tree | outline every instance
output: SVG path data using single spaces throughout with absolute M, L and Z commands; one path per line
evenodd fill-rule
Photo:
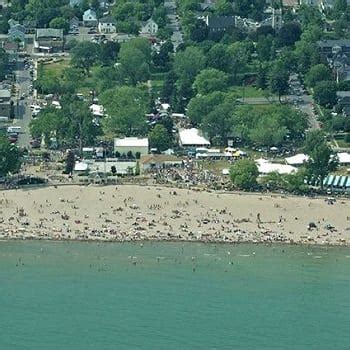
M 162 45 L 161 46 L 159 52 L 154 51 L 152 58 L 153 63 L 157 66 L 167 68 L 170 62 L 170 56 L 173 52 L 174 47 L 171 41 L 167 41 Z
M 163 125 L 159 124 L 158 124 L 149 132 L 148 136 L 150 145 L 152 148 L 156 148 L 158 152 L 161 152 L 171 147 L 171 139 L 167 131 Z
M 203 53 L 199 48 L 190 46 L 183 51 L 178 52 L 175 57 L 174 62 L 174 70 L 178 78 L 183 81 L 186 81 L 192 84 L 196 76 L 200 70 L 204 68 L 205 64 L 205 57 Z
M 197 96 L 191 99 L 188 105 L 188 111 L 187 113 L 191 121 L 195 126 L 201 123 L 204 117 L 214 110 L 217 105 L 223 103 L 225 96 L 225 94 L 221 92 L 216 92 L 203 96 Z
M 108 116 L 103 119 L 103 128 L 106 134 L 110 136 L 123 135 L 128 136 L 144 134 L 146 123 L 145 114 L 147 110 L 147 100 L 144 92 L 138 88 L 134 87 L 123 86 L 123 87 L 116 88 L 105 91 L 100 97 L 101 102 L 105 107 Z
M 6 137 L 0 135 L 0 177 L 5 176 L 11 173 L 15 173 L 19 171 L 21 164 L 20 156 L 20 152 L 16 145 L 11 144 Z
M 234 163 L 230 170 L 230 177 L 233 184 L 239 188 L 247 190 L 252 188 L 257 185 L 257 178 L 259 174 L 258 168 L 253 160 L 246 159 L 242 159 Z
M 281 47 L 282 46 L 290 46 L 294 45 L 295 42 L 299 40 L 302 32 L 299 23 L 290 22 L 285 24 L 281 27 L 281 28 L 278 34 L 278 41 Z
M 332 108 L 337 102 L 337 87 L 335 82 L 331 81 L 322 81 L 318 83 L 317 82 L 314 88 L 314 97 L 317 102 L 318 103 L 322 106 L 328 108 Z
M 81 68 L 85 71 L 89 77 L 90 72 L 90 68 L 96 63 L 99 58 L 99 47 L 97 44 L 87 41 L 82 41 L 75 46 L 71 51 L 71 62 L 73 66 Z
M 0 79 L 3 79 L 5 76 L 7 68 L 8 62 L 8 55 L 4 49 L 2 48 L 0 48 Z
M 258 59 L 262 62 L 267 61 L 271 58 L 272 54 L 271 49 L 273 46 L 273 38 L 270 34 L 266 36 L 260 36 L 256 45 L 256 51 L 258 55 Z
M 116 42 L 112 41 L 107 41 L 106 43 L 102 43 L 100 46 L 100 59 L 102 63 L 103 64 L 108 65 L 116 62 L 120 48 L 120 44 Z
M 313 130 L 308 133 L 305 141 L 305 145 L 304 149 L 310 158 L 307 164 L 307 169 L 312 177 L 320 181 L 321 190 L 323 188 L 323 179 L 327 176 L 329 172 L 336 170 L 338 163 L 337 159 L 334 155 L 332 150 L 327 144 L 323 132 L 319 130 Z
M 230 101 L 225 101 L 220 104 L 215 106 L 214 109 L 207 114 L 203 116 L 202 124 L 202 128 L 207 134 L 212 142 L 216 137 L 218 145 L 223 145 L 227 144 L 227 136 L 230 132 L 232 127 L 232 117 L 233 111 L 235 107 L 234 102 Z
M 325 81 L 331 81 L 332 79 L 332 75 L 330 70 L 326 65 L 322 64 L 318 64 L 314 66 L 313 66 L 306 75 L 305 77 L 305 81 L 306 85 L 313 88 L 318 82 Z
M 280 61 L 276 61 L 270 69 L 269 76 L 269 85 L 271 92 L 279 94 L 278 95 L 279 100 L 281 103 L 281 96 L 288 92 L 289 86 L 288 82 L 289 78 L 289 73 L 285 68 L 282 62 Z
M 72 150 L 68 150 L 66 155 L 65 164 L 65 174 L 72 174 L 75 166 L 75 156 Z
M 221 43 L 217 43 L 211 47 L 207 54 L 207 66 L 213 68 L 223 71 L 227 73 L 230 71 L 230 67 L 231 61 L 230 57 L 226 50 L 227 46 Z
M 234 82 L 237 82 L 237 74 L 240 72 L 244 71 L 249 59 L 250 55 L 250 50 L 249 43 L 243 42 L 236 42 L 228 46 L 227 51 L 228 56 L 229 54 L 230 60 L 230 71 L 233 75 L 233 78 Z
M 135 85 L 139 82 L 147 81 L 150 75 L 149 68 L 149 64 L 144 54 L 139 48 L 133 47 L 129 45 L 123 44 L 120 50 L 119 55 L 120 69 L 125 78 L 126 82 L 130 83 L 131 85 Z
M 42 139 L 43 136 L 46 144 L 49 145 L 50 139 L 54 134 L 59 145 L 63 143 L 67 135 L 67 127 L 68 121 L 66 117 L 62 112 L 62 110 L 55 109 L 54 107 L 49 107 L 44 109 L 38 114 L 37 118 L 31 120 L 30 125 L 30 132 L 33 138 L 38 139 Z
M 66 34 L 67 34 L 69 30 L 70 27 L 69 22 L 68 20 L 62 17 L 56 17 L 50 21 L 49 26 L 50 28 L 63 29 L 65 35 Z
M 208 68 L 210 69 L 205 69 L 200 72 L 196 77 L 193 86 L 196 91 L 200 94 L 204 95 L 212 92 L 225 90 L 228 86 L 228 75 L 221 71 L 213 68 Z

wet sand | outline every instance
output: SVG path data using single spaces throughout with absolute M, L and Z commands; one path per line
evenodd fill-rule
M 240 194 L 221 194 L 160 187 L 122 185 L 105 187 L 91 186 L 69 186 L 11 190 L 0 192 L 0 239 L 58 239 L 114 241 L 157 240 L 172 240 L 218 242 L 280 242 L 304 244 L 339 244 L 344 245 L 350 243 L 350 201 L 341 199 L 330 205 L 323 199 L 315 199 L 274 195 Z M 309 230 L 308 226 L 311 221 L 316 227 Z

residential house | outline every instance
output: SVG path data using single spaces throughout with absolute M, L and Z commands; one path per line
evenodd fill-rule
M 350 40 L 346 39 L 341 39 L 337 40 L 322 40 L 317 42 L 317 45 L 320 51 L 320 53 L 326 57 L 330 57 L 337 54 L 341 53 L 346 54 L 350 54 Z
M 89 9 L 85 11 L 83 15 L 83 25 L 86 27 L 93 27 L 98 25 L 98 23 L 97 16 L 95 11 L 91 9 Z
M 235 18 L 235 16 L 217 16 L 209 15 L 205 18 L 205 22 L 207 27 L 209 31 L 209 33 L 213 33 L 229 31 L 230 29 L 234 28 L 236 23 Z
M 128 152 L 130 152 L 135 156 L 136 153 L 139 153 L 141 155 L 148 154 L 149 147 L 149 143 L 148 138 L 126 137 L 124 138 L 116 138 L 114 141 L 114 152 L 118 152 L 121 155 L 127 155 Z
M 158 24 L 151 18 L 150 18 L 142 25 L 140 33 L 142 35 L 147 35 L 154 36 L 157 34 L 158 30 Z
M 19 22 L 11 18 L 11 19 L 8 20 L 8 24 L 10 28 L 18 24 L 19 24 Z
M 26 29 L 26 34 L 35 34 L 35 31 L 38 25 L 37 21 L 35 20 L 24 20 L 23 23 Z
M 70 0 L 69 3 L 70 7 L 81 6 L 83 2 L 83 0 Z
M 338 99 L 337 108 L 335 109 L 342 111 L 343 115 L 346 117 L 350 117 L 350 91 L 338 91 L 337 94 Z
M 102 33 L 115 33 L 116 31 L 116 23 L 115 19 L 111 16 L 105 16 L 99 20 L 98 27 L 99 32 Z
M 26 29 L 23 25 L 19 24 L 14 24 L 16 25 L 11 26 L 8 31 L 8 37 L 9 41 L 14 42 L 19 42 L 17 43 L 21 46 L 24 46 L 25 42 L 25 35 Z
M 78 18 L 75 16 L 71 18 L 69 22 L 71 32 L 72 31 L 77 30 L 79 26 L 80 22 Z
M 0 89 L 0 117 L 5 117 L 9 118 L 11 113 L 11 94 L 10 90 L 6 89 Z
M 37 52 L 47 52 L 45 53 L 59 52 L 63 50 L 64 40 L 63 31 L 62 29 L 46 28 L 37 29 L 35 34 L 34 43 L 34 50 Z

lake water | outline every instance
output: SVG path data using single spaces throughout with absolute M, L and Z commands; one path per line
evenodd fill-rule
M 105 244 L 70 242 L 0 242 L 0 349 L 76 349 L 285 349 L 350 349 L 350 248 L 338 248 L 238 245 L 210 245 L 186 243 Z

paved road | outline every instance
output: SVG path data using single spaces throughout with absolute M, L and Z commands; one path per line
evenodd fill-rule
M 164 2 L 164 6 L 166 10 L 168 21 L 169 19 L 169 27 L 172 31 L 173 33 L 171 37 L 171 40 L 174 46 L 174 50 L 176 51 L 176 49 L 182 42 L 183 44 L 183 35 L 180 29 L 180 25 L 177 15 L 176 17 L 176 12 L 177 6 L 175 0 L 168 0 Z
M 309 127 L 312 129 L 319 129 L 320 125 L 316 115 L 313 110 L 313 98 L 309 95 L 304 94 L 300 96 L 300 100 L 296 102 L 296 107 L 308 115 Z M 261 97 L 247 97 L 249 98 L 244 98 L 237 99 L 241 102 L 246 104 L 255 105 L 267 104 L 279 102 L 277 97 L 267 97 L 269 98 Z M 282 101 L 287 101 L 291 102 L 298 98 L 294 95 L 291 95 L 282 97 Z
M 15 116 L 14 125 L 21 126 L 23 132 L 19 135 L 18 144 L 21 147 L 30 147 L 30 141 L 29 124 L 31 120 L 31 114 L 30 105 L 32 102 L 32 96 L 30 96 L 30 85 L 32 84 L 32 80 L 30 75 L 29 70 L 25 69 L 24 66 L 23 59 L 18 59 L 17 69 L 15 70 L 18 92 L 17 97 L 14 104 L 15 110 Z M 21 100 L 20 98 L 23 94 L 27 96 L 26 98 Z

